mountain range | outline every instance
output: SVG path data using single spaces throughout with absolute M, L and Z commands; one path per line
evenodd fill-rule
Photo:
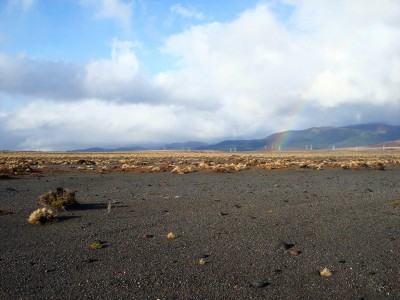
M 153 150 L 202 150 L 235 151 L 251 151 L 265 149 L 283 149 L 287 148 L 326 149 L 349 147 L 365 146 L 400 145 L 400 126 L 395 126 L 377 123 L 367 124 L 353 125 L 341 127 L 315 127 L 303 130 L 291 130 L 272 134 L 262 139 L 236 140 L 228 140 L 212 145 L 200 142 L 194 142 L 176 143 L 158 146 L 146 147 L 126 147 L 113 149 L 91 148 L 72 151 L 89 152 L 124 151 Z

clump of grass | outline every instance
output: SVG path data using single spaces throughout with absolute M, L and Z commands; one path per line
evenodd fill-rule
M 75 193 L 71 191 L 67 190 L 63 190 L 65 189 L 61 187 L 59 187 L 54 190 L 52 190 L 41 195 L 38 200 L 39 204 L 43 205 L 47 207 L 49 206 L 54 208 L 60 211 L 63 211 L 67 209 L 78 205 L 79 204 L 75 197 Z
M 393 206 L 400 206 L 400 201 L 393 201 L 388 205 Z
M 169 234 L 168 232 L 167 239 L 175 239 L 176 238 L 176 234 L 175 234 L 172 232 L 170 232 Z
M 28 221 L 30 224 L 37 225 L 46 223 L 54 220 L 56 216 L 54 212 L 50 209 L 46 207 L 42 208 L 40 208 L 32 212 L 28 219 Z
M 0 166 L 0 174 L 2 177 L 3 175 L 5 179 L 7 175 L 13 175 L 14 173 L 11 167 L 7 166 Z
M 370 167 L 374 170 L 385 170 L 385 167 L 383 163 L 382 162 L 378 162 L 376 163 Z
M 95 243 L 91 243 L 89 247 L 91 248 L 89 249 L 95 250 L 103 248 L 103 245 L 102 244 L 98 242 L 93 242 Z
M 319 271 L 320 276 L 327 277 L 333 276 L 332 275 L 332 274 L 331 270 L 327 269 L 329 268 L 324 268 L 323 270 Z

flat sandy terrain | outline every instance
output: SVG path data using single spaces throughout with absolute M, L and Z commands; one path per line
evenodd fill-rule
M 400 299 L 400 205 L 400 167 L 396 164 L 389 164 L 381 171 L 366 167 L 351 169 L 335 168 L 311 169 L 304 166 L 270 170 L 255 168 L 229 173 L 214 172 L 210 170 L 191 172 L 181 175 L 165 172 L 97 172 L 72 170 L 2 176 L 0 180 L 0 299 Z M 58 186 L 74 190 L 81 207 L 60 213 L 56 222 L 33 226 L 27 222 L 28 215 L 38 207 L 37 200 L 40 195 Z M 332 275 L 324 278 L 318 272 L 327 267 Z M 102 243 L 103 248 L 94 250 L 89 247 L 94 242 Z M 176 234 L 175 239 L 166 239 L 169 232 Z

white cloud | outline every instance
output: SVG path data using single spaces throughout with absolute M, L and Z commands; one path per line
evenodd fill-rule
M 19 149 L 63 150 L 96 145 L 105 147 L 148 143 L 166 143 L 171 141 L 182 140 L 193 138 L 200 139 L 215 137 L 220 133 L 217 128 L 218 122 L 211 120 L 207 121 L 200 115 L 187 114 L 183 107 L 163 105 L 155 106 L 144 104 L 129 104 L 117 105 L 94 99 L 88 99 L 83 101 L 66 104 L 38 100 L 18 109 L 7 120 L 7 130 L 15 132 L 24 137 L 24 141 L 19 144 Z
M 107 59 L 94 61 L 86 65 L 85 70 L 84 84 L 89 95 L 96 96 L 100 95 L 113 98 L 125 94 L 124 90 L 130 88 L 137 78 L 139 69 L 139 63 L 133 50 L 134 44 L 128 41 L 120 41 L 115 39 L 112 43 L 112 48 L 111 59 Z
M 81 71 L 81 67 L 77 65 L 60 62 L 39 60 L 30 58 L 22 55 L 16 57 L 2 54 L 0 52 L 0 92 L 12 95 L 20 95 L 32 98 L 39 96 L 48 98 L 59 99 L 71 99 L 79 97 L 82 93 L 79 75 Z
M 179 4 L 177 4 L 172 6 L 171 5 L 170 11 L 182 17 L 187 18 L 193 18 L 199 20 L 200 20 L 204 19 L 204 15 L 200 12 L 199 12 L 194 9 L 187 8 Z
M 399 27 L 400 3 L 393 1 L 373 1 L 366 5 L 361 1 L 337 1 L 329 3 L 321 2 L 320 7 L 309 1 L 300 1 L 293 17 L 295 23 L 302 25 L 302 29 L 307 32 L 306 37 L 317 46 L 315 52 L 322 55 L 324 59 L 324 69 L 318 71 L 316 78 L 310 85 L 309 89 L 305 90 L 305 96 L 317 99 L 324 105 L 333 106 L 351 102 L 355 103 L 394 104 L 399 101 L 397 96 L 400 91 L 400 77 L 397 71 L 400 57 L 400 32 Z M 340 23 L 336 19 L 331 16 L 340 16 Z
M 185 85 L 184 91 L 197 90 L 206 87 L 207 92 L 214 94 L 208 98 L 221 100 L 227 112 L 235 111 L 244 115 L 253 115 L 255 122 L 271 118 L 284 107 L 291 107 L 298 101 L 307 102 L 311 101 L 321 108 L 331 108 L 350 103 L 397 106 L 400 101 L 400 81 L 398 69 L 400 57 L 400 32 L 397 25 L 400 14 L 400 3 L 392 1 L 372 1 L 367 7 L 363 1 L 321 1 L 317 4 L 313 1 L 298 1 L 293 14 L 289 19 L 290 26 L 278 23 L 266 4 L 244 12 L 236 21 L 228 23 L 215 23 L 193 27 L 168 39 L 164 51 L 179 58 L 180 70 L 159 75 L 163 78 L 173 78 L 174 91 Z
M 95 7 L 95 16 L 99 18 L 103 18 L 110 19 L 117 21 L 125 30 L 129 32 L 131 28 L 131 25 L 133 13 L 133 1 L 127 2 L 121 0 L 81 0 L 81 3 L 88 5 L 89 4 Z
M 9 56 L 0 53 L 0 92 L 18 96 L 46 99 L 54 101 L 79 101 L 89 98 L 98 98 L 104 101 L 131 102 L 154 102 L 167 99 L 160 94 L 165 93 L 140 71 L 140 65 L 135 52 L 136 43 L 114 39 L 111 45 L 111 58 L 91 61 L 85 65 L 62 63 L 64 62 L 32 59 L 23 55 L 17 57 Z

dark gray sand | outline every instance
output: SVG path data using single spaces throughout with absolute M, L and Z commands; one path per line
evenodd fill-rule
M 0 180 L 0 208 L 3 212 L 0 216 L 0 299 L 400 299 L 400 206 L 390 206 L 391 202 L 400 200 L 400 168 L 393 168 L 385 171 L 355 170 L 244 171 L 226 174 L 201 172 L 182 175 L 159 173 L 94 174 L 90 173 L 47 174 L 36 177 Z M 57 222 L 35 226 L 27 223 L 27 217 L 37 206 L 37 199 L 40 194 L 59 186 L 76 191 L 77 200 L 84 204 L 80 209 L 61 213 Z M 92 242 L 102 242 L 103 249 L 93 250 L 89 247 Z M 323 278 L 318 272 L 327 267 L 333 275 Z M 169 231 L 177 235 L 175 239 L 166 239 Z M 203 257 L 206 264 L 198 264 Z M 111 210 L 106 210 L 111 201 Z

